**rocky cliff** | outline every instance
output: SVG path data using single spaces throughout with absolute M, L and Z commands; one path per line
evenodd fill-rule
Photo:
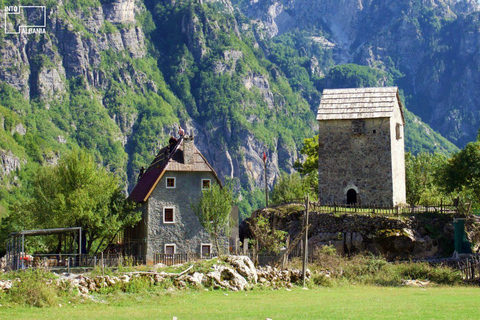
M 304 138 L 313 136 L 317 130 L 314 115 L 322 86 L 322 79 L 336 63 L 351 62 L 363 63 L 397 76 L 398 84 L 404 87 L 408 106 L 457 141 L 471 137 L 477 122 L 478 110 L 472 108 L 477 98 L 471 86 L 479 79 L 473 68 L 477 62 L 476 5 L 472 2 L 429 2 L 419 7 L 434 11 L 442 20 L 437 53 L 433 56 L 443 68 L 423 69 L 428 53 L 411 51 L 430 47 L 422 28 L 410 20 L 408 12 L 417 18 L 418 5 L 373 1 L 258 1 L 250 3 L 223 1 L 182 1 L 89 0 L 84 2 L 65 0 L 49 4 L 46 9 L 46 34 L 10 35 L 0 31 L 0 120 L 0 148 L 4 155 L 0 175 L 5 176 L 19 168 L 27 168 L 33 163 L 54 163 L 62 153 L 79 146 L 90 149 L 99 162 L 120 174 L 131 189 L 140 168 L 148 164 L 159 149 L 177 129 L 179 123 L 196 137 L 196 144 L 221 176 L 234 178 L 238 191 L 258 207 L 264 197 L 251 191 L 264 185 L 262 153 L 267 152 L 268 186 L 272 186 L 281 171 L 291 172 Z M 447 35 L 466 28 L 471 31 L 455 39 L 455 47 L 442 48 Z M 446 65 L 445 55 L 455 54 L 465 67 Z M 7 29 L 15 28 L 14 22 L 2 12 L 0 18 L 7 21 Z M 433 71 L 439 81 L 426 88 Z M 459 78 L 453 84 L 446 80 L 446 74 Z M 383 17 L 373 26 L 371 16 Z M 461 103 L 452 104 L 461 95 Z
M 381 255 L 390 260 L 401 259 L 425 259 L 450 256 L 454 250 L 453 216 L 446 214 L 419 214 L 408 217 L 392 217 L 380 215 L 348 214 L 329 212 L 319 212 L 311 211 L 309 218 L 310 226 L 308 236 L 309 249 L 313 251 L 320 246 L 330 245 L 335 247 L 338 253 L 346 255 L 356 254 L 367 251 L 377 255 Z M 273 208 L 259 210 L 253 213 L 252 218 L 262 215 L 267 218 L 273 230 L 282 230 L 288 232 L 290 239 L 294 239 L 303 228 L 304 214 L 301 206 L 295 205 L 285 205 Z M 249 236 L 248 222 L 244 229 L 239 231 L 241 235 Z
M 460 146 L 474 139 L 480 124 L 480 112 L 477 107 L 479 99 L 476 93 L 479 81 L 478 66 L 480 30 L 479 16 L 480 4 L 474 0 L 386 1 L 364 0 L 316 0 L 312 1 L 302 0 L 276 1 L 262 0 L 251 2 L 237 2 L 248 16 L 257 21 L 259 32 L 264 37 L 277 37 L 298 29 L 310 31 L 311 37 L 324 38 L 333 47 L 335 63 L 339 64 L 352 62 L 388 71 L 397 75 L 396 83 L 404 90 L 407 97 L 407 106 L 435 129 Z

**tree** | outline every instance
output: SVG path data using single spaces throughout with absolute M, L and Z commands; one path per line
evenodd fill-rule
M 72 152 L 68 155 L 60 159 L 57 165 L 43 167 L 38 170 L 32 180 L 33 188 L 30 199 L 13 205 L 14 219 L 21 221 L 20 226 L 32 228 L 48 228 L 81 227 L 86 244 L 85 248 L 86 253 L 90 253 L 95 243 L 97 252 L 102 248 L 106 247 L 117 234 L 127 226 L 131 226 L 140 220 L 140 213 L 135 211 L 135 205 L 125 198 L 119 178 L 114 174 L 99 166 L 94 162 L 93 157 L 82 150 Z
M 446 164 L 447 158 L 443 155 L 424 152 L 414 155 L 406 152 L 405 159 L 406 183 L 406 191 L 407 201 L 410 205 L 425 204 L 439 202 L 447 195 L 441 193 L 440 187 L 439 176 Z
M 311 199 L 318 199 L 319 181 L 319 135 L 314 136 L 316 137 L 304 139 L 304 145 L 300 151 L 302 155 L 306 156 L 303 162 L 299 159 L 296 160 L 294 164 L 294 168 L 301 174 L 304 185 L 304 192 L 301 198 L 306 194 L 304 193 L 309 193 Z
M 468 143 L 466 147 L 457 153 L 449 160 L 444 172 L 444 186 L 447 192 L 459 192 L 474 201 L 476 206 L 480 206 L 480 130 L 477 137 L 477 141 Z
M 317 135 L 313 138 L 304 139 L 304 145 L 301 150 L 301 154 L 307 156 L 303 164 L 298 158 L 295 163 L 294 168 L 299 172 L 304 175 L 309 174 L 315 172 L 318 174 L 319 156 L 319 135 Z
M 219 255 L 223 252 L 220 248 L 219 241 L 220 237 L 226 235 L 230 230 L 232 223 L 230 217 L 230 213 L 232 209 L 232 200 L 233 198 L 231 189 L 229 186 L 223 187 L 217 184 L 213 184 L 210 189 L 202 191 L 202 196 L 197 204 L 192 204 L 192 208 L 196 215 L 197 215 L 202 226 L 214 240 L 217 251 Z
M 288 234 L 288 232 L 280 230 L 276 230 L 271 224 L 269 217 L 269 213 L 264 210 L 259 212 L 257 216 L 252 218 L 249 222 L 250 228 L 254 239 L 253 242 L 256 248 L 257 253 L 261 252 L 262 250 L 278 254 L 282 248 L 286 245 L 285 241 Z
M 306 180 L 302 178 L 300 174 L 295 172 L 290 175 L 283 173 L 278 180 L 275 185 L 271 193 L 270 197 L 273 203 L 278 204 L 285 203 L 293 199 L 303 198 L 306 195 L 304 194 L 309 192 L 309 187 L 306 182 Z

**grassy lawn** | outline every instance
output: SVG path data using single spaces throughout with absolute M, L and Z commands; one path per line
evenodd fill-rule
M 334 287 L 305 290 L 296 287 L 292 290 L 235 292 L 213 291 L 195 291 L 142 295 L 126 294 L 108 298 L 106 303 L 87 303 L 40 309 L 28 307 L 0 307 L 0 319 L 172 319 L 175 315 L 179 320 L 186 319 L 263 319 L 267 318 L 276 319 L 478 319 L 480 312 L 480 288 L 472 287 L 395 288 L 391 287 L 357 286 Z M 102 300 L 102 295 L 96 297 Z

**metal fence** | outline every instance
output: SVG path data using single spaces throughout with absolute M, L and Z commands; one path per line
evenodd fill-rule
M 101 253 L 96 255 L 76 254 L 38 254 L 30 255 L 21 253 L 20 255 L 6 255 L 3 263 L 4 267 L 13 270 L 42 267 L 48 269 L 71 269 L 75 268 L 116 267 L 120 266 L 144 264 L 145 263 L 144 259 L 131 256 L 126 256 L 119 254 L 103 254 Z

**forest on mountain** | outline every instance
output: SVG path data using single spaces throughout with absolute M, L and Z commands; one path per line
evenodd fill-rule
M 133 187 L 140 167 L 148 165 L 158 151 L 177 130 L 179 124 L 195 137 L 195 143 L 222 178 L 232 178 L 242 214 L 246 215 L 265 203 L 261 189 L 264 184 L 262 153 L 267 153 L 268 184 L 270 189 L 283 173 L 292 174 L 296 160 L 305 160 L 301 152 L 305 139 L 315 137 L 317 129 L 315 115 L 323 89 L 345 87 L 398 86 L 406 109 L 406 149 L 412 153 L 431 152 L 450 155 L 475 139 L 480 123 L 479 109 L 480 59 L 480 14 L 477 2 L 468 0 L 392 1 L 368 0 L 260 1 L 128 0 L 66 0 L 62 2 L 46 1 L 46 34 L 13 35 L 0 32 L 0 170 L 0 215 L 7 217 L 12 203 L 31 196 L 31 177 L 40 167 L 57 163 L 62 155 L 79 148 L 87 149 L 97 162 L 119 177 L 127 193 Z M 19 23 L 2 13 L 9 28 Z M 38 5 L 38 1 L 30 0 L 21 4 Z M 0 0 L 0 8 L 10 4 L 7 0 Z

